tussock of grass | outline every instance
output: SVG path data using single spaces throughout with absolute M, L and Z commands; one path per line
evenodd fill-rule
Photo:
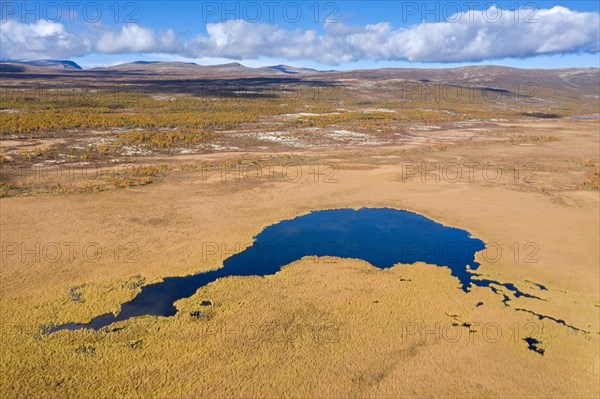
M 583 182 L 583 188 L 585 188 L 595 190 L 600 190 L 600 169 L 596 169 L 590 177 Z
M 526 135 L 520 134 L 516 136 L 510 138 L 510 142 L 514 144 L 529 143 L 544 143 L 560 141 L 560 138 L 555 136 L 539 135 Z

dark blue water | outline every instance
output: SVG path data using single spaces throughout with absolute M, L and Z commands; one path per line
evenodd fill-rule
M 486 248 L 482 241 L 471 237 L 467 231 L 445 226 L 418 214 L 391 209 L 364 209 L 358 210 L 346 209 L 318 211 L 290 220 L 286 220 L 270 226 L 256 236 L 253 245 L 241 252 L 226 259 L 221 269 L 185 277 L 166 278 L 163 282 L 144 287 L 138 296 L 131 302 L 123 304 L 118 315 L 109 314 L 98 317 L 88 324 L 69 324 L 56 327 L 50 330 L 89 328 L 99 329 L 115 322 L 142 315 L 173 316 L 177 311 L 173 304 L 177 300 L 191 296 L 200 288 L 218 279 L 233 276 L 262 276 L 274 274 L 284 266 L 307 256 L 330 256 L 361 259 L 380 269 L 389 268 L 398 263 L 411 264 L 419 261 L 449 268 L 453 276 L 457 278 L 466 293 L 472 285 L 488 285 L 489 281 L 472 280 L 473 275 L 468 268 L 475 270 L 480 265 L 474 261 L 475 253 Z M 325 263 L 332 268 L 336 263 Z
M 545 350 L 539 347 L 541 343 L 536 339 L 531 337 L 528 337 L 523 340 L 528 344 L 528 349 L 537 353 L 544 356 Z

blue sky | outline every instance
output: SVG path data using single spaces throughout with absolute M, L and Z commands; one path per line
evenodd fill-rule
M 212 64 L 236 61 L 249 66 L 287 64 L 327 70 L 384 67 L 446 67 L 477 64 L 490 64 L 529 68 L 600 67 L 599 48 L 600 3 L 595 1 L 497 1 L 349 1 L 116 1 L 77 2 L 77 6 L 68 6 L 66 2 L 3 2 L 0 11 L 0 56 L 5 59 L 69 58 L 87 67 L 109 65 L 137 60 L 171 60 Z
M 593 0 L 579 1 L 461 1 L 394 1 L 362 1 L 354 0 L 332 1 L 271 1 L 278 4 L 273 6 L 275 23 L 288 26 L 293 29 L 297 27 L 315 29 L 320 29 L 323 25 L 314 22 L 315 8 L 320 9 L 319 17 L 321 21 L 326 15 L 332 15 L 342 22 L 357 26 L 384 21 L 393 23 L 397 27 L 419 23 L 423 17 L 428 21 L 434 22 L 455 11 L 466 11 L 471 7 L 481 11 L 491 4 L 495 4 L 504 10 L 514 9 L 516 4 L 523 9 L 523 18 L 527 17 L 533 11 L 532 7 L 525 9 L 529 4 L 540 9 L 548 9 L 558 5 L 577 11 L 600 12 L 600 3 Z M 213 22 L 222 22 L 222 14 L 232 11 L 226 15 L 226 19 L 233 19 L 237 5 L 240 17 L 245 17 L 249 20 L 254 20 L 254 4 L 258 4 L 263 12 L 259 22 L 269 22 L 267 1 L 169 1 L 145 0 L 137 2 L 138 10 L 130 8 L 122 14 L 131 13 L 142 24 L 163 29 L 174 28 L 184 31 L 196 32 L 203 27 L 203 19 Z M 294 18 L 292 2 L 301 5 L 302 15 L 298 22 L 289 22 L 284 19 L 284 6 L 288 12 L 290 19 Z M 109 22 L 113 14 L 107 13 L 105 21 Z M 130 2 L 120 2 L 123 9 Z M 216 10 L 211 10 L 212 5 L 216 6 Z

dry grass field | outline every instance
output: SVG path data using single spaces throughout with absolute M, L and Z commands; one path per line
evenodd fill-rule
M 260 80 L 250 90 L 244 77 L 231 77 L 233 83 L 242 80 L 244 97 L 197 77 L 167 83 L 156 77 L 132 83 L 126 72 L 113 78 L 127 87 L 115 101 L 112 93 L 70 97 L 54 85 L 98 85 L 96 71 L 50 79 L 54 86 L 39 97 L 27 85 L 49 84 L 33 70 L 26 78 L 5 75 L 0 113 L 2 175 L 0 209 L 1 253 L 0 284 L 0 397 L 100 398 L 345 397 L 597 397 L 600 390 L 600 265 L 599 119 L 578 117 L 598 113 L 597 71 L 582 71 L 579 87 L 562 86 L 552 76 L 539 79 L 535 98 L 486 101 L 430 101 L 411 89 L 408 98 L 401 98 L 393 84 L 406 78 L 401 71 L 384 71 L 376 78 L 354 74 L 330 74 L 334 89 L 317 84 L 323 75 L 310 75 L 291 82 Z M 185 276 L 219 268 L 225 258 L 246 248 L 265 227 L 315 210 L 364 207 L 408 210 L 469 232 L 488 246 L 477 255 L 479 278 L 513 285 L 530 296 L 518 296 L 503 288 L 474 287 L 466 294 L 447 268 L 420 263 L 380 270 L 359 259 L 306 257 L 267 277 L 232 277 L 219 280 L 176 303 L 178 313 L 172 317 L 145 316 L 116 323 L 100 331 L 86 329 L 48 333 L 48 328 L 68 323 L 85 323 L 100 315 L 117 311 L 145 286 L 173 276 Z M 501 84 L 521 72 L 491 71 Z M 449 74 L 445 79 L 470 87 L 482 84 Z M 200 96 L 187 80 L 204 85 Z M 262 87 L 270 96 L 251 96 Z

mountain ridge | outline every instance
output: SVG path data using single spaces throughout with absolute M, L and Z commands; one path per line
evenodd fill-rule
M 75 62 L 70 60 L 59 60 L 43 59 L 41 60 L 0 60 L 0 64 L 12 64 L 25 65 L 35 67 L 61 67 L 64 69 L 73 69 L 85 71 L 112 70 L 146 67 L 192 68 L 196 67 L 206 69 L 234 69 L 260 71 L 272 71 L 290 75 L 304 73 L 344 73 L 378 71 L 407 71 L 411 70 L 426 71 L 490 70 L 537 71 L 567 71 L 571 70 L 592 71 L 598 71 L 600 68 L 592 67 L 550 68 L 523 68 L 495 65 L 472 65 L 456 67 L 440 68 L 417 68 L 395 67 L 371 68 L 363 68 L 347 70 L 319 70 L 312 68 L 294 66 L 283 64 L 258 67 L 249 67 L 237 62 L 233 62 L 221 64 L 205 65 L 198 64 L 194 62 L 170 61 L 148 61 L 140 60 L 112 65 L 104 67 L 83 68 Z

